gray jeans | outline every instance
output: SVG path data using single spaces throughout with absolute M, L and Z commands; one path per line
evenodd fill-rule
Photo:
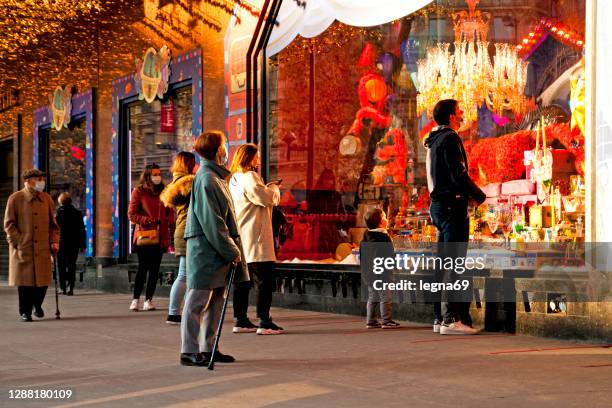
M 223 302 L 223 295 L 226 288 L 223 287 L 212 290 L 187 289 L 181 322 L 181 342 L 182 340 L 181 352 L 194 354 L 200 352 L 212 352 L 215 334 L 220 320 Z M 206 310 L 203 309 L 209 304 Z
M 368 285 L 367 315 L 367 324 L 372 324 L 378 321 L 376 309 L 380 307 L 380 315 L 382 318 L 384 324 L 392 320 L 392 293 L 388 290 L 376 290 L 370 285 Z

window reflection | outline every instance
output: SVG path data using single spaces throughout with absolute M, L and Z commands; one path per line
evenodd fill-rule
M 140 102 L 135 103 L 129 106 L 131 162 L 131 183 L 132 187 L 137 185 L 140 176 L 146 165 L 155 163 L 160 166 L 164 183 L 170 183 L 172 176 L 170 169 L 177 151 L 192 151 L 192 97 L 191 86 L 174 91 L 170 91 L 163 101 L 156 99 L 152 103 Z
M 86 119 L 82 119 L 71 122 L 68 128 L 62 128 L 59 132 L 53 128 L 49 131 L 49 153 L 48 157 L 49 163 L 48 171 L 49 191 L 55 202 L 61 192 L 70 192 L 74 206 L 85 214 L 86 163 L 85 151 L 86 137 Z

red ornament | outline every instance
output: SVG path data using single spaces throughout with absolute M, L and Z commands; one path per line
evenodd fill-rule
M 373 67 L 375 60 L 375 55 L 374 47 L 371 43 L 367 42 L 364 47 L 359 58 L 357 65 L 359 67 Z

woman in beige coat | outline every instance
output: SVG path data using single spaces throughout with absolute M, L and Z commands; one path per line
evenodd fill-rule
M 51 252 L 57 253 L 59 246 L 59 228 L 55 220 L 55 210 L 53 201 L 50 195 L 44 192 L 45 186 L 44 173 L 36 169 L 31 169 L 23 172 L 24 189 L 12 194 L 9 198 L 6 208 L 4 220 L 4 227 L 9 245 L 9 285 L 18 287 L 20 320 L 26 322 L 32 321 L 31 317 L 33 308 L 35 316 L 40 318 L 44 317 L 44 312 L 41 306 L 52 277 Z
M 275 252 L 271 216 L 272 208 L 280 202 L 279 182 L 264 184 L 258 173 L 259 160 L 259 154 L 257 146 L 253 144 L 240 145 L 234 156 L 230 170 L 232 174 L 229 184 L 234 205 L 245 259 L 248 265 L 248 270 L 251 275 L 251 281 L 236 284 L 233 297 L 234 316 L 236 321 L 233 333 L 255 332 L 259 334 L 281 334 L 284 330 L 272 322 L 269 314 L 276 278 L 274 272 Z M 260 320 L 258 328 L 247 317 L 248 298 L 252 280 L 257 287 L 257 315 Z

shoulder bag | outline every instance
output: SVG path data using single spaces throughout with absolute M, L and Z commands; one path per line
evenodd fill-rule
M 158 219 L 156 228 L 153 229 L 143 230 L 139 228 L 136 238 L 136 247 L 145 247 L 152 246 L 160 244 L 160 233 L 161 211 L 162 202 L 158 202 Z

